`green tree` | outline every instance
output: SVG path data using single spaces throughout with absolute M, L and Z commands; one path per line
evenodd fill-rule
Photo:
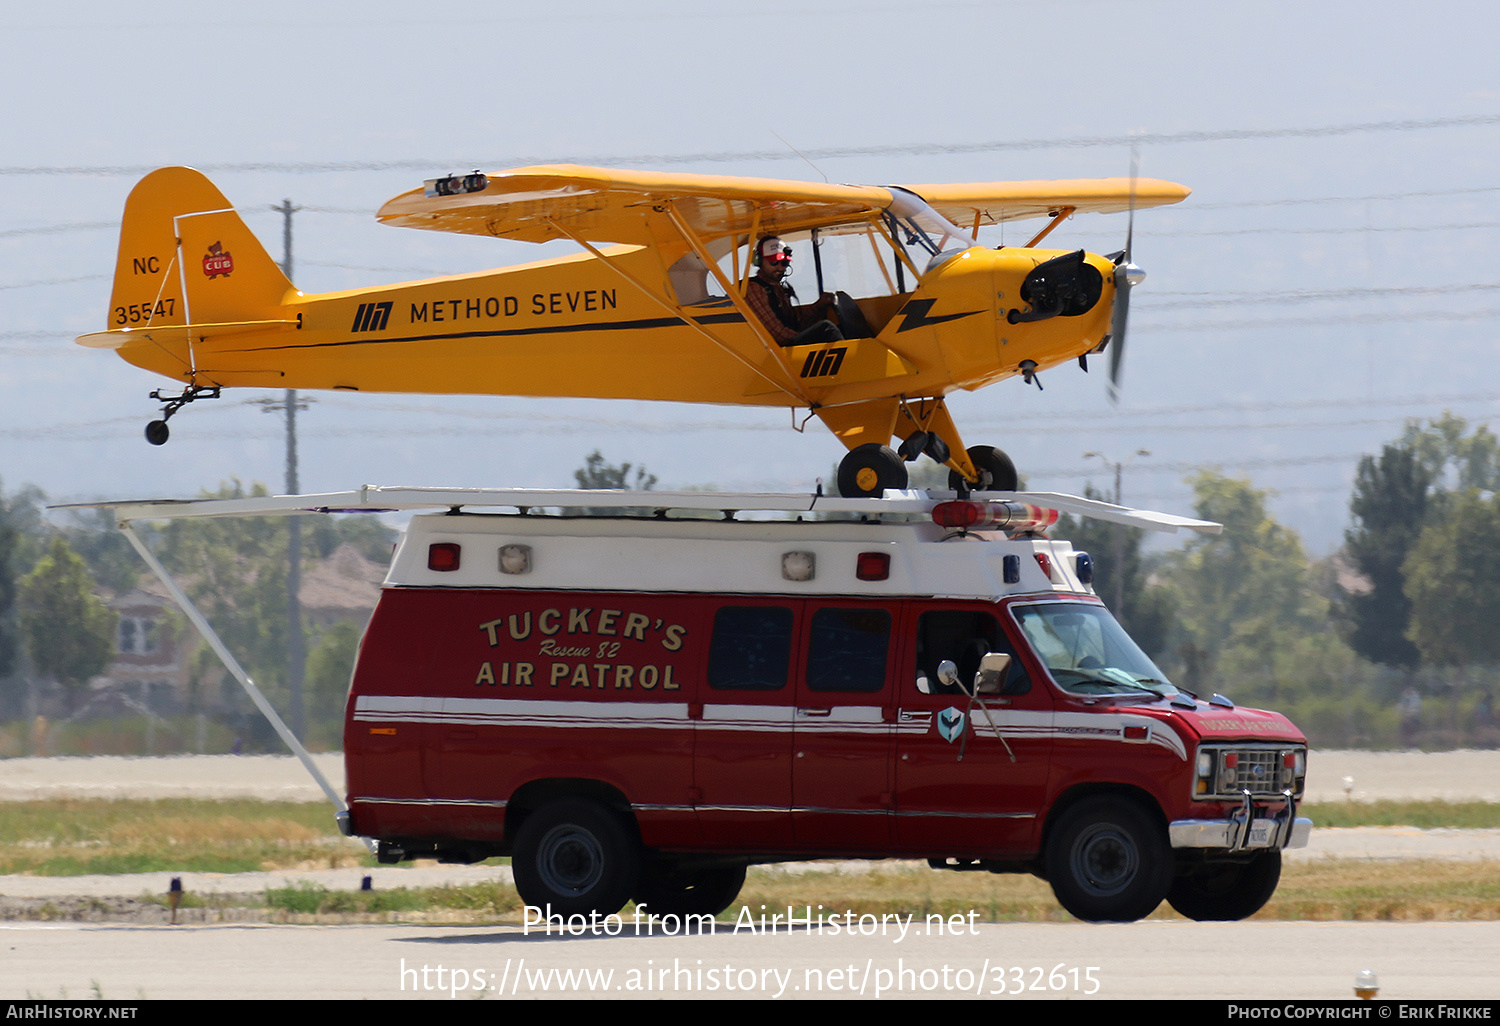
M 112 593 L 123 593 L 136 586 L 145 568 L 141 560 L 117 525 L 113 511 L 102 508 L 69 510 L 72 522 L 61 531 L 72 549 L 83 559 L 95 581 Z
M 1500 483 L 1500 441 L 1484 424 L 1470 433 L 1465 419 L 1446 411 L 1440 418 L 1429 420 L 1424 428 L 1417 420 L 1408 421 L 1400 441 L 1402 447 L 1410 449 L 1427 472 L 1431 484 L 1439 492 L 1460 492 L 1472 489 L 1494 491 Z
M 287 525 L 284 518 L 263 517 L 186 518 L 170 521 L 162 532 L 159 556 L 228 647 L 276 707 L 286 708 L 288 626 L 286 593 L 287 567 Z M 269 495 L 264 485 L 254 484 L 248 491 L 237 481 L 201 494 L 200 498 L 237 498 Z M 228 687 L 227 671 L 220 679 Z
M 76 710 L 79 693 L 90 678 L 104 671 L 113 659 L 116 616 L 93 592 L 93 584 L 83 560 L 69 547 L 65 539 L 56 536 L 48 552 L 19 584 L 20 627 L 35 670 L 63 685 L 71 708 Z
M 304 537 L 310 539 L 311 548 L 318 558 L 326 558 L 342 545 L 351 544 L 367 559 L 378 564 L 388 564 L 399 532 L 386 524 L 376 514 L 353 514 L 310 518 L 311 523 L 304 527 Z
M 306 676 L 309 720 L 323 743 L 336 746 L 341 738 L 344 707 L 362 632 L 357 624 L 341 621 L 326 628 L 319 636 L 308 657 Z
M 1413 609 L 1403 570 L 1416 542 L 1419 525 L 1443 521 L 1449 514 L 1455 496 L 1471 491 L 1492 492 L 1500 482 L 1500 440 L 1483 425 L 1470 432 L 1467 420 L 1448 412 L 1425 423 L 1409 420 L 1399 441 L 1384 446 L 1380 455 L 1361 458 L 1350 503 L 1351 525 L 1345 536 L 1344 556 L 1350 568 L 1362 576 L 1365 587 L 1335 590 L 1336 605 L 1345 638 L 1356 652 L 1373 662 L 1405 668 L 1415 667 L 1422 658 L 1420 647 L 1410 639 Z
M 636 468 L 633 482 L 630 474 L 633 464 L 627 462 L 617 466 L 609 463 L 604 458 L 600 450 L 596 450 L 585 459 L 584 466 L 574 471 L 574 476 L 580 489 L 620 489 L 651 490 L 659 479 L 654 475 L 648 474 L 644 466 Z
M 1327 608 L 1312 587 L 1312 578 L 1297 534 L 1269 516 L 1266 492 L 1206 470 L 1193 479 L 1196 515 L 1225 525 L 1220 535 L 1198 536 L 1165 564 L 1164 571 L 1176 590 L 1183 684 L 1194 690 L 1247 689 L 1253 697 L 1280 701 L 1287 688 L 1308 684 L 1301 665 L 1318 645 L 1326 646 Z
M 1424 526 L 1403 567 L 1405 591 L 1413 609 L 1407 634 L 1425 661 L 1436 664 L 1500 663 L 1500 634 L 1494 627 L 1500 620 L 1500 495 L 1484 496 L 1472 489 L 1451 497 L 1445 516 Z
M 1339 590 L 1337 594 L 1339 611 L 1350 646 L 1363 657 L 1377 663 L 1410 668 L 1420 662 L 1419 650 L 1407 637 L 1412 605 L 1404 589 L 1403 566 L 1416 537 L 1413 525 L 1421 523 L 1429 505 L 1433 469 L 1410 444 L 1385 445 L 1379 457 L 1363 456 L 1359 462 L 1350 508 L 1353 525 L 1346 531 L 1344 552 L 1349 566 L 1368 583 L 1368 590 Z
M 1153 660 L 1167 656 L 1175 622 L 1176 598 L 1174 591 L 1154 578 L 1152 564 L 1140 552 L 1145 531 L 1088 517 L 1072 517 L 1064 513 L 1049 534 L 1053 537 L 1071 541 L 1076 550 L 1089 552 L 1094 562 L 1094 590 L 1110 607 L 1112 613 Z M 1089 498 L 1103 498 L 1087 487 L 1084 495 Z

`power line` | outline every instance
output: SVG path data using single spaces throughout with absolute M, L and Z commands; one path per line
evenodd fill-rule
M 1011 139 L 969 143 L 921 143 L 830 147 L 805 151 L 801 156 L 815 160 L 859 157 L 948 155 L 976 153 L 1261 140 L 1279 138 L 1330 138 L 1357 134 L 1419 131 L 1500 125 L 1500 114 L 1482 114 L 1456 117 L 1355 122 L 1319 126 L 1153 132 L 1024 140 Z M 539 157 L 512 157 L 488 164 L 495 167 L 550 163 L 677 165 L 747 161 L 780 161 L 801 159 L 796 153 L 780 150 L 717 151 L 686 154 L 574 155 Z M 436 169 L 470 168 L 482 163 L 470 158 L 459 160 L 326 161 L 320 162 L 244 162 L 202 165 L 203 170 L 219 173 L 275 172 L 296 174 L 377 171 L 409 171 L 430 172 Z M 67 175 L 111 176 L 144 174 L 157 169 L 156 165 L 75 165 L 67 166 L 0 166 L 0 176 Z
M 1437 286 L 1380 286 L 1314 290 L 1269 291 L 1159 292 L 1153 296 L 1186 298 L 1153 304 L 1155 310 L 1182 308 L 1200 309 L 1205 307 L 1244 304 L 1317 302 L 1354 298 L 1377 298 L 1406 295 L 1446 295 L 1500 290 L 1500 283 L 1473 283 L 1468 284 Z
M 1306 235 L 1321 235 L 1396 232 L 1409 233 L 1447 231 L 1461 231 L 1500 228 L 1500 222 L 1474 222 L 1446 225 L 1362 226 L 1314 228 L 1256 227 L 1243 229 L 1160 231 L 1152 230 L 1151 237 L 1191 237 L 1238 236 L 1264 234 Z
M 15 289 L 38 286 L 47 286 L 110 279 L 110 275 L 98 274 L 64 278 L 37 280 L 23 282 L 0 284 L 0 290 L 7 289 Z
M 1438 190 L 1426 190 L 1344 197 L 1320 197 L 1271 199 L 1201 203 L 1194 202 L 1189 206 L 1167 209 L 1162 213 L 1186 213 L 1210 210 L 1299 205 L 1311 205 L 1379 201 L 1391 201 L 1410 198 L 1425 198 L 1472 194 L 1500 191 L 1500 186 L 1483 186 Z
M 1157 333 L 1189 331 L 1200 332 L 1275 327 L 1329 325 L 1382 324 L 1401 322 L 1451 322 L 1500 318 L 1500 309 L 1491 308 L 1486 310 L 1466 311 L 1401 312 L 1333 315 L 1310 317 L 1246 319 L 1211 321 L 1195 320 L 1184 323 L 1162 323 L 1148 320 L 1136 325 L 1136 330 Z
M 82 222 L 35 226 L 20 228 L 0 230 L 0 238 L 50 234 L 57 234 L 78 231 L 87 231 L 111 229 L 119 230 L 121 222 L 113 221 L 111 222 Z

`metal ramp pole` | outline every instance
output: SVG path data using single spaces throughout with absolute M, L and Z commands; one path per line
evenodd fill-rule
M 230 652 L 208 622 L 134 530 L 131 521 L 121 521 L 118 526 L 138 553 L 168 590 L 181 609 L 213 649 L 226 669 L 232 674 L 291 751 L 295 754 L 335 808 L 340 830 L 347 834 L 349 825 L 348 806 L 314 762 L 310 755 L 286 725 L 247 673 Z M 373 851 L 375 846 L 365 837 L 365 845 Z

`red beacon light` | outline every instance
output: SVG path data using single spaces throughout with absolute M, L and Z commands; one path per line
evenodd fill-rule
M 427 564 L 428 569 L 432 571 L 445 572 L 455 571 L 459 569 L 461 548 L 458 543 L 435 543 L 430 545 Z
M 879 581 L 888 579 L 890 566 L 890 554 L 885 552 L 860 552 L 857 558 L 856 575 L 859 580 L 866 581 Z
M 1055 524 L 1058 518 L 1058 511 L 1022 503 L 1004 502 L 985 502 L 969 500 L 954 500 L 940 503 L 932 509 L 931 514 L 934 522 L 943 527 L 964 529 L 997 528 L 1012 532 L 1043 530 Z

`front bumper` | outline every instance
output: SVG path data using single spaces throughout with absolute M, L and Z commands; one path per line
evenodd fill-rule
M 1308 845 L 1312 823 L 1307 817 L 1297 817 L 1292 822 L 1290 835 L 1285 837 L 1285 817 L 1257 818 L 1251 821 L 1246 833 L 1243 818 L 1236 817 L 1229 820 L 1180 820 L 1169 824 L 1169 837 L 1172 848 L 1213 848 L 1237 850 L 1251 850 L 1273 848 L 1302 848 Z

